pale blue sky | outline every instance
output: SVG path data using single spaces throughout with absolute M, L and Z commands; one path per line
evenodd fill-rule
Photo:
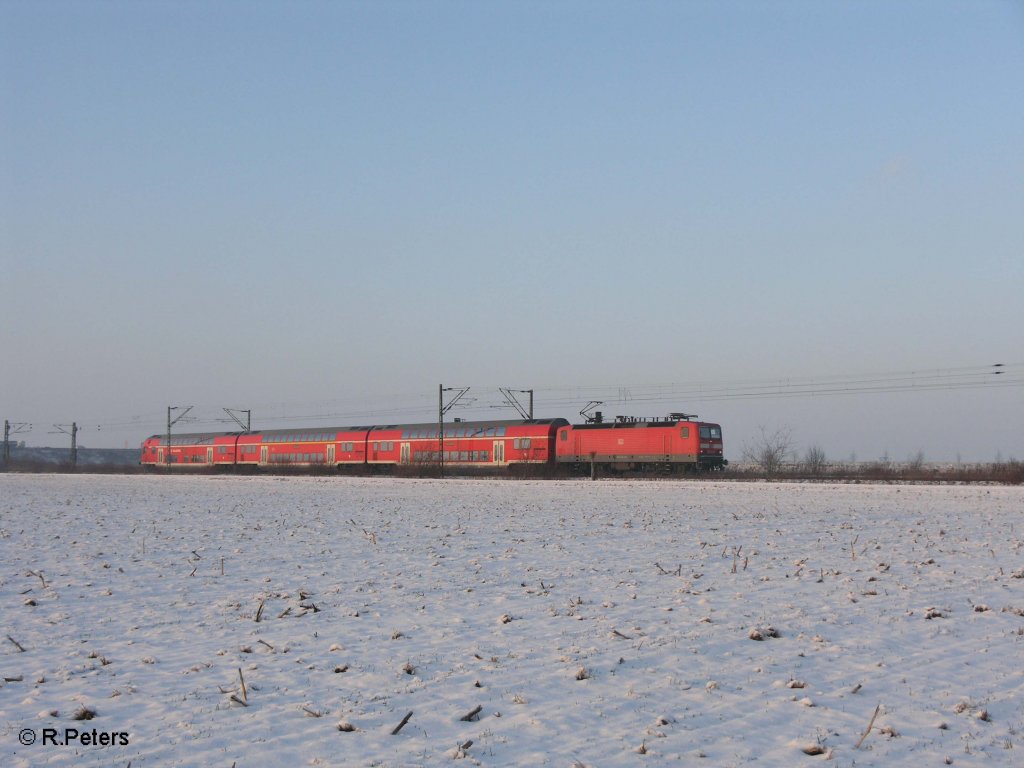
M 0 2 L 0 276 L 2 283 L 0 418 L 33 423 L 32 444 L 62 444 L 47 432 L 53 422 L 104 426 L 82 434 L 84 445 L 133 445 L 158 427 L 168 405 L 193 404 L 205 419 L 223 415 L 219 407 L 255 408 L 255 419 L 332 414 L 335 422 L 430 419 L 438 382 L 474 387 L 479 415 L 498 415 L 496 386 L 535 387 L 539 415 L 571 418 L 596 391 L 609 414 L 656 415 L 681 408 L 722 423 L 734 457 L 760 426 L 790 425 L 799 444 L 820 443 L 830 455 L 980 459 L 1024 454 L 1024 5 L 1017 2 L 486 2 Z M 755 399 L 617 401 L 619 388 L 729 381 L 737 392 L 756 382 L 982 366 L 1011 363 L 1000 388 Z

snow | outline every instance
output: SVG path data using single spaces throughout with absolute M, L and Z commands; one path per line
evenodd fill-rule
M 1024 489 L 998 486 L 907 486 L 686 482 L 406 480 L 366 478 L 168 477 L 6 474 L 0 485 L 0 765 L 146 766 L 685 765 L 1008 766 L 1024 764 Z M 42 744 L 43 728 L 127 735 L 128 745 Z M 23 728 L 37 734 L 36 744 L 20 745 Z M 96 712 L 92 720 L 72 719 L 83 707 Z

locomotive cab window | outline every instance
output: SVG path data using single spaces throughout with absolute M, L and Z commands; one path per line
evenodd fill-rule
M 689 437 L 690 431 L 688 426 L 681 427 L 681 437 L 685 439 Z M 565 434 L 563 432 L 563 437 Z

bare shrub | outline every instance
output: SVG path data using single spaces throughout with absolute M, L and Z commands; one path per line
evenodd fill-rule
M 760 426 L 758 435 L 749 443 L 742 446 L 742 455 L 745 461 L 755 464 L 768 475 L 777 474 L 783 467 L 794 451 L 794 442 L 792 436 L 792 430 L 788 427 L 781 427 L 770 433 L 764 426 Z
M 823 474 L 827 464 L 827 458 L 824 450 L 819 444 L 812 444 L 805 451 L 802 463 L 803 469 L 808 475 L 817 476 Z

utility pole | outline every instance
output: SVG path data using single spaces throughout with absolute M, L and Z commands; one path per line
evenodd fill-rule
M 67 434 L 71 436 L 70 464 L 73 468 L 77 466 L 77 434 L 78 430 L 77 423 L 74 422 L 70 425 L 60 425 L 56 424 L 52 425 L 59 431 L 49 433 L 52 434 Z
M 247 410 L 223 408 L 223 410 L 247 433 L 251 432 L 251 410 Z M 244 424 L 237 414 L 246 414 L 246 420 Z
M 438 422 L 439 444 L 439 469 L 440 477 L 444 478 L 444 414 L 454 406 L 469 391 L 470 387 L 460 388 L 452 387 L 446 388 L 439 384 L 439 409 Z M 458 392 L 446 406 L 444 402 L 444 392 Z
M 513 390 L 509 388 L 498 388 L 511 408 L 512 407 L 517 410 L 523 419 L 528 420 L 533 420 L 533 402 L 534 390 Z M 529 394 L 529 404 L 528 409 L 522 406 L 515 394 Z M 495 407 L 508 407 L 506 406 L 492 406 Z
M 167 429 L 165 459 L 165 464 L 169 464 L 171 455 L 171 430 L 172 426 L 185 417 L 194 406 L 186 406 L 168 407 L 167 412 Z M 178 410 L 184 411 L 172 420 L 172 412 Z
M 5 465 L 9 462 L 10 456 L 10 442 L 9 438 L 10 434 L 17 434 L 31 431 L 32 425 L 28 423 L 12 423 L 5 419 L 4 424 L 3 457 L 3 462 Z

